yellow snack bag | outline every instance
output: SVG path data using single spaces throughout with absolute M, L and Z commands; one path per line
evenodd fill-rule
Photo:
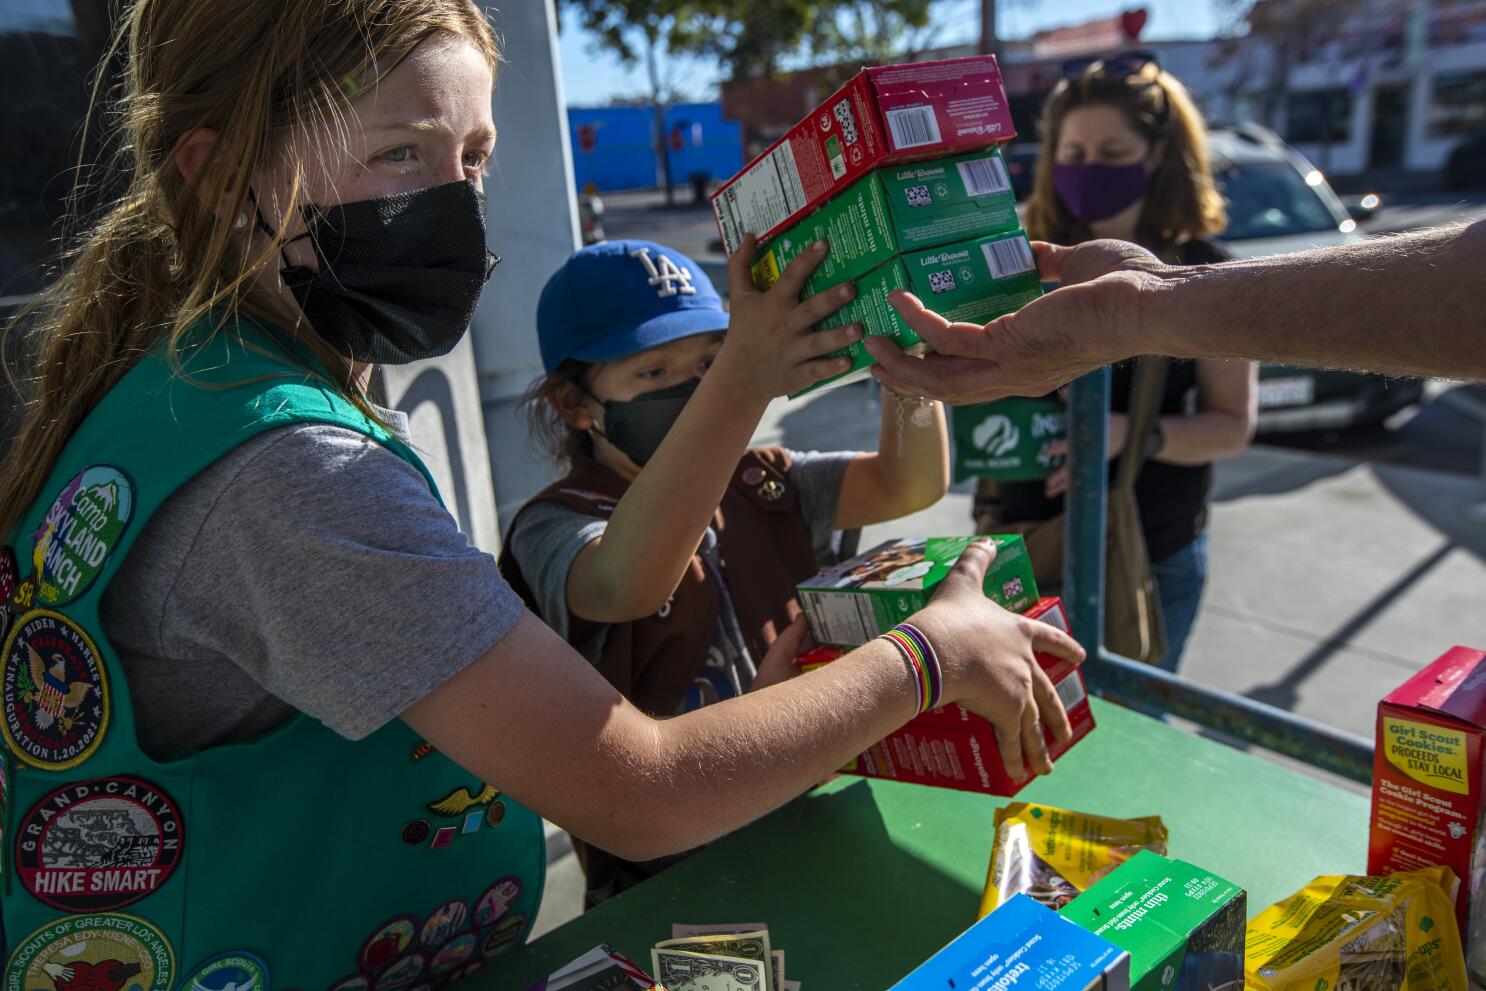
M 1246 930 L 1246 987 L 1252 991 L 1468 991 L 1463 950 L 1453 908 L 1458 879 L 1448 867 L 1433 867 L 1385 876 L 1324 876 L 1257 915 Z
M 1014 803 L 997 810 L 995 817 L 996 832 L 979 917 L 988 915 L 1018 893 L 1024 893 L 1052 909 L 1057 910 L 1143 848 L 1164 856 L 1167 852 L 1167 830 L 1159 816 L 1122 820 L 1027 803 Z

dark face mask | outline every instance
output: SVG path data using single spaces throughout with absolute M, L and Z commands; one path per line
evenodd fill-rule
M 292 240 L 308 238 L 314 247 L 320 270 L 286 264 L 280 274 L 318 335 L 339 352 L 356 361 L 383 364 L 403 364 L 448 353 L 463 336 L 484 285 L 499 259 L 487 250 L 484 198 L 471 182 L 462 180 L 386 197 L 344 203 L 325 208 L 303 207 L 307 232 Z M 258 227 L 275 236 L 259 214 Z
M 637 465 L 643 467 L 654 454 L 699 384 L 700 379 L 693 378 L 673 386 L 643 394 L 627 401 L 603 400 L 592 397 L 602 405 L 604 413 L 604 429 L 593 428 L 594 432 L 605 438 Z

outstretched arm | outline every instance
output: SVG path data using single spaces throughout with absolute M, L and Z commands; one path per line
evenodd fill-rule
M 895 298 L 894 305 L 937 352 L 923 359 L 911 359 L 881 340 L 865 342 L 880 364 L 875 373 L 894 388 L 959 403 L 982 402 L 1011 395 L 1040 395 L 1104 364 L 1144 354 L 1192 358 L 1241 358 L 1324 367 L 1342 367 L 1395 375 L 1486 379 L 1486 236 L 1486 220 L 1289 255 L 1195 267 L 1168 266 L 1135 245 L 1102 239 L 1071 248 L 1037 245 L 1038 262 L 1044 278 L 1062 280 L 1063 287 L 988 325 L 952 324 L 927 310 L 910 294 Z

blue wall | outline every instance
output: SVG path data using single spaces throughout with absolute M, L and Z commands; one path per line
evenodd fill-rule
M 568 114 L 575 179 L 580 190 L 590 181 L 601 191 L 653 187 L 659 185 L 659 166 L 651 145 L 652 109 L 645 107 L 570 108 Z M 675 104 L 666 113 L 667 136 L 679 128 L 682 139 L 682 151 L 670 151 L 673 179 L 679 186 L 687 185 L 691 172 L 706 171 L 716 180 L 729 178 L 743 166 L 740 124 L 723 119 L 719 103 Z M 585 152 L 580 141 L 580 127 L 593 127 L 593 151 Z

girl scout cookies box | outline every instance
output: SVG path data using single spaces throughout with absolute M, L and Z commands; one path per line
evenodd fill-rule
M 840 769 L 844 773 L 1002 796 L 1015 795 L 1032 777 L 1028 772 L 1014 778 L 1006 773 L 994 730 L 989 721 L 954 703 L 921 714 Z M 1043 732 L 1050 759 L 1057 760 L 1096 727 L 1080 667 L 1054 656 L 1038 653 L 1035 658 L 1049 678 L 1068 715 L 1073 735 L 1065 742 L 1056 741 L 1046 727 Z M 1023 614 L 1068 632 L 1067 621 L 1059 598 L 1044 598 Z M 839 647 L 819 647 L 795 659 L 803 672 L 838 659 L 845 652 Z
M 831 198 L 871 170 L 885 165 L 943 157 L 1013 140 L 1015 132 L 999 68 L 993 55 L 865 68 L 723 186 L 711 198 L 725 252 L 731 255 L 748 232 L 762 239 L 771 237 Z
M 1368 869 L 1370 874 L 1389 874 L 1441 865 L 1449 867 L 1461 881 L 1454 903 L 1458 926 L 1467 950 L 1467 967 L 1475 981 L 1486 986 L 1486 797 L 1486 652 L 1455 646 L 1382 700 L 1378 712 Z
M 890 991 L 1074 991 L 1130 991 L 1130 956 L 1124 950 L 1082 929 L 1024 895 L 1019 895 L 994 913 L 980 920 L 897 984 Z
M 935 587 L 950 571 L 961 554 L 977 536 L 894 539 L 834 566 L 797 585 L 798 598 L 817 644 L 856 647 L 882 634 L 926 606 Z M 1019 535 L 992 536 L 997 551 L 983 583 L 986 596 L 1010 611 L 1021 612 L 1035 604 L 1039 596 L 1023 538 Z

